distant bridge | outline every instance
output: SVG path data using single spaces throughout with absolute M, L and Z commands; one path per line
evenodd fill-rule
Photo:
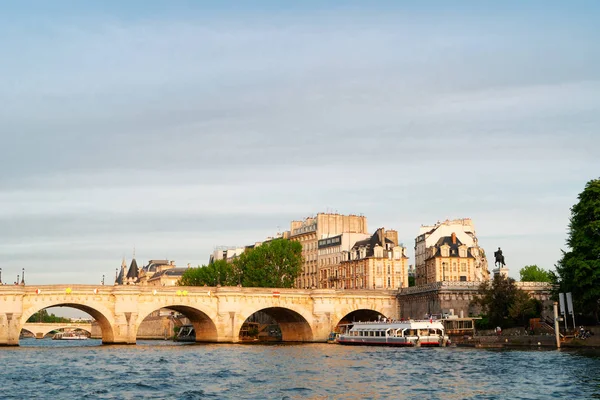
M 240 329 L 247 318 L 256 312 L 261 311 L 272 317 L 280 325 L 283 341 L 324 342 L 332 330 L 342 321 L 375 319 L 378 315 L 396 319 L 399 315 L 397 292 L 392 290 L 277 289 L 230 287 L 164 287 L 140 286 L 53 285 L 42 286 L 2 285 L 0 289 L 0 345 L 18 345 L 21 329 L 27 329 L 27 320 L 41 309 L 59 306 L 71 307 L 88 313 L 96 320 L 101 330 L 103 343 L 135 344 L 138 329 L 142 321 L 153 312 L 162 308 L 168 308 L 185 315 L 195 327 L 196 341 L 213 342 L 240 342 Z
M 73 330 L 78 329 L 86 331 L 91 334 L 92 328 L 92 323 L 30 323 L 26 322 L 21 328 L 34 334 L 37 339 L 42 339 L 49 333 L 56 330 Z

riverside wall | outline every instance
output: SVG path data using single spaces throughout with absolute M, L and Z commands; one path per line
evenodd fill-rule
M 479 315 L 481 311 L 479 307 L 472 304 L 478 293 L 480 282 L 448 282 L 445 281 L 400 289 L 397 296 L 400 317 L 407 319 L 422 319 L 425 315 L 434 314 L 453 313 L 454 315 L 473 316 Z M 541 301 L 544 307 L 543 316 L 552 316 L 551 284 L 542 282 L 514 282 L 518 288 L 525 291 L 532 297 Z

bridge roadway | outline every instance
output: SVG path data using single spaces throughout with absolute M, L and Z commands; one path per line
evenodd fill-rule
M 34 334 L 37 339 L 42 339 L 49 333 L 56 330 L 73 330 L 78 329 L 86 331 L 91 334 L 92 330 L 92 323 L 31 323 L 27 322 L 23 325 L 22 329 L 26 330 Z
M 380 314 L 386 317 L 397 319 L 399 309 L 396 291 L 315 289 L 311 290 L 228 287 L 174 287 L 128 286 L 65 285 L 25 286 L 3 285 L 0 289 L 0 345 L 18 345 L 20 332 L 33 314 L 48 307 L 65 306 L 81 310 L 91 315 L 99 324 L 102 334 L 102 342 L 108 344 L 135 344 L 137 331 L 142 321 L 153 312 L 162 308 L 168 308 L 186 315 L 195 327 L 197 342 L 238 342 L 240 329 L 247 318 L 258 311 L 262 311 L 274 318 L 280 324 L 283 341 L 324 342 L 340 321 L 355 311 L 373 315 Z

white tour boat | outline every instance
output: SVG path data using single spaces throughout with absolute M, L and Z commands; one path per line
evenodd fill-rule
M 445 333 L 442 321 L 436 320 L 410 320 L 406 321 L 396 321 L 358 322 L 347 324 L 346 327 L 351 328 L 344 333 L 338 334 L 337 343 L 345 345 L 372 345 L 395 346 L 444 346 L 448 345 L 448 337 Z
M 88 336 L 82 333 L 71 331 L 67 331 L 69 332 L 60 332 L 55 334 L 52 338 L 54 340 L 87 340 Z

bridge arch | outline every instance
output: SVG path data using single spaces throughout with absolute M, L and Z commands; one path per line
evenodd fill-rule
M 34 338 L 36 337 L 36 333 L 26 328 L 22 328 L 20 334 L 24 331 L 30 333 Z
M 239 322 L 236 331 L 234 339 L 239 341 L 239 333 L 243 324 L 249 317 L 257 312 L 263 312 L 274 320 L 279 324 L 281 331 L 281 340 L 289 342 L 314 341 L 314 336 L 313 331 L 309 322 L 311 318 L 309 315 L 305 315 L 306 310 L 296 309 L 284 306 L 272 306 L 259 308 L 240 314 Z
M 196 305 L 185 304 L 174 302 L 175 303 L 153 304 L 140 310 L 136 324 L 136 335 L 137 337 L 142 322 L 153 313 L 161 309 L 168 309 L 182 314 L 189 319 L 194 328 L 197 342 L 217 342 L 219 337 L 217 327 L 215 323 L 216 315 L 208 309 L 200 307 Z
M 384 314 L 383 310 L 381 310 L 370 308 L 362 308 L 359 307 L 355 308 L 350 308 L 339 310 L 335 319 L 331 322 L 334 322 L 333 328 L 337 328 L 341 324 L 342 324 L 360 321 L 377 321 L 378 319 L 389 318 L 391 317 L 385 314 Z
M 91 329 L 87 329 L 82 327 L 77 326 L 63 325 L 59 324 L 57 325 L 52 327 L 48 329 L 45 329 L 41 331 L 35 332 L 37 338 L 39 334 L 42 338 L 44 337 L 52 331 L 69 329 L 74 330 L 79 330 L 84 331 L 90 334 L 91 335 L 92 334 Z M 26 330 L 28 329 L 24 328 L 22 328 Z
M 70 307 L 85 312 L 94 318 L 101 330 L 102 338 L 102 343 L 114 343 L 115 339 L 114 328 L 113 329 L 114 323 L 113 313 L 108 309 L 100 304 L 95 304 L 92 306 L 71 301 L 46 301 L 29 308 L 20 318 L 19 332 L 24 326 L 30 317 L 36 313 L 44 309 L 54 307 Z

